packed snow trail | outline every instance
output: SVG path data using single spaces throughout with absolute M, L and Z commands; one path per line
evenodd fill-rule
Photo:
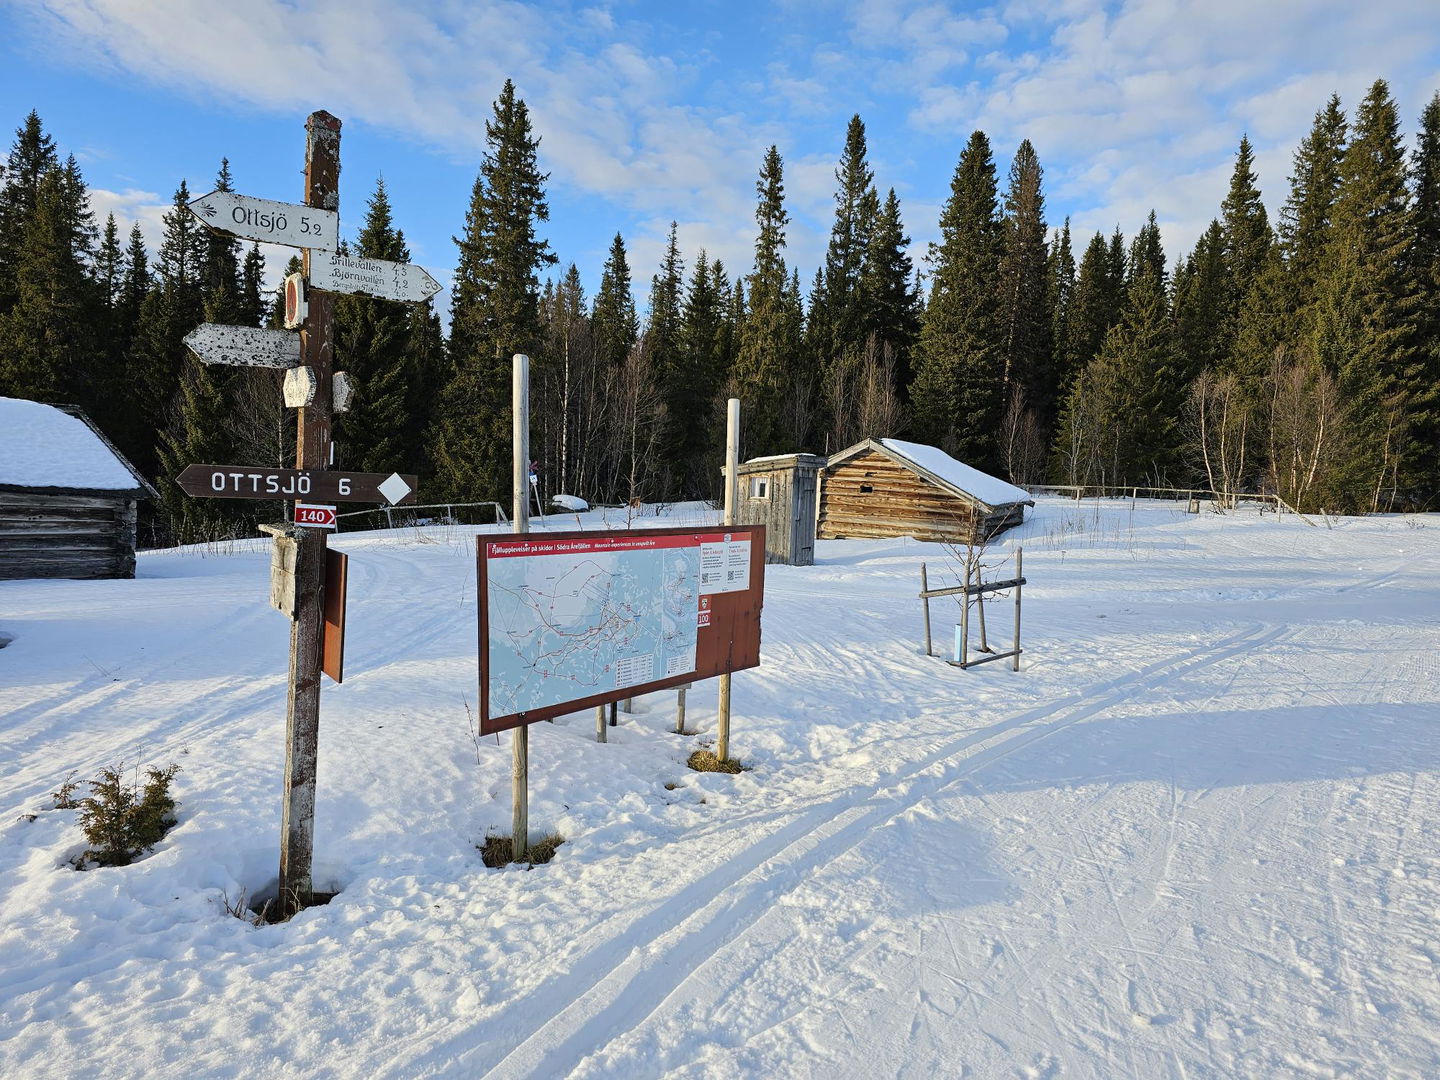
M 737 777 L 691 774 L 682 761 L 698 740 L 671 735 L 673 695 L 653 695 L 599 747 L 588 714 L 532 729 L 531 821 L 567 836 L 554 863 L 533 869 L 485 870 L 474 845 L 509 826 L 509 746 L 470 733 L 476 681 L 473 529 L 340 535 L 335 544 L 352 555 L 347 683 L 323 693 L 316 879 L 342 888 L 337 900 L 278 927 L 249 928 L 221 907 L 274 882 L 284 710 L 285 620 L 265 605 L 266 545 L 142 555 L 139 581 L 0 583 L 0 714 L 0 1074 L 129 1076 L 858 1077 L 1428 1076 L 1440 1072 L 1440 739 L 1440 525 L 1424 518 L 1344 520 L 1334 532 L 1240 515 L 1190 517 L 1171 508 L 1047 500 L 987 558 L 1026 546 L 1025 660 L 1018 675 L 996 664 L 961 673 L 919 653 L 918 563 L 954 577 L 944 548 L 910 541 L 821 542 L 814 568 L 767 567 L 763 667 L 735 678 L 735 749 L 753 770 Z M 180 827 L 133 867 L 78 874 L 63 866 L 84 845 L 72 812 L 44 808 L 71 767 L 86 778 L 122 757 L 133 765 L 179 760 Z M 689 724 L 711 731 L 714 702 L 704 685 L 690 694 Z

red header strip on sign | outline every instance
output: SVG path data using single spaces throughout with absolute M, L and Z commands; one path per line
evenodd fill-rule
M 560 554 L 571 555 L 623 551 L 668 549 L 690 547 L 709 540 L 700 534 L 676 535 L 661 534 L 656 536 L 606 538 L 600 534 L 593 540 L 586 539 L 490 540 L 486 540 L 486 554 L 489 559 Z

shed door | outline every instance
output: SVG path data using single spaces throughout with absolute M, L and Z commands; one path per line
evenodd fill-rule
M 813 565 L 816 527 L 816 500 L 818 472 L 798 469 L 795 475 L 795 490 L 792 502 L 794 517 L 791 531 L 794 545 L 795 565 Z

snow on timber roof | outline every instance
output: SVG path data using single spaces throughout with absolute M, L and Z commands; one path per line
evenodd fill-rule
M 891 439 L 881 439 L 880 443 L 888 450 L 992 508 L 1019 502 L 1030 502 L 1033 498 L 1025 490 L 958 461 L 936 447 Z
M 22 487 L 130 491 L 140 488 L 141 484 L 127 466 L 84 421 L 53 406 L 28 400 L 0 397 L 0 484 Z

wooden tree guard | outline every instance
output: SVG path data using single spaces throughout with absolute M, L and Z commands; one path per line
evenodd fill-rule
M 939 589 L 929 589 L 926 568 L 922 563 L 922 589 L 918 595 L 924 603 L 925 621 L 925 647 L 927 656 L 933 655 L 930 623 L 929 600 L 934 597 L 964 595 L 966 602 L 962 605 L 960 631 L 960 656 L 958 660 L 947 660 L 946 663 L 963 669 L 996 660 L 1013 658 L 1013 670 L 1019 671 L 1019 658 L 1023 651 L 1020 642 L 1022 587 L 1026 583 L 1023 573 L 1023 549 L 1016 549 L 1016 577 L 1005 581 L 971 584 L 967 567 L 967 581 L 964 585 Z M 1014 588 L 1014 638 L 1011 650 L 1001 653 L 993 653 L 972 661 L 968 658 L 969 598 Z

